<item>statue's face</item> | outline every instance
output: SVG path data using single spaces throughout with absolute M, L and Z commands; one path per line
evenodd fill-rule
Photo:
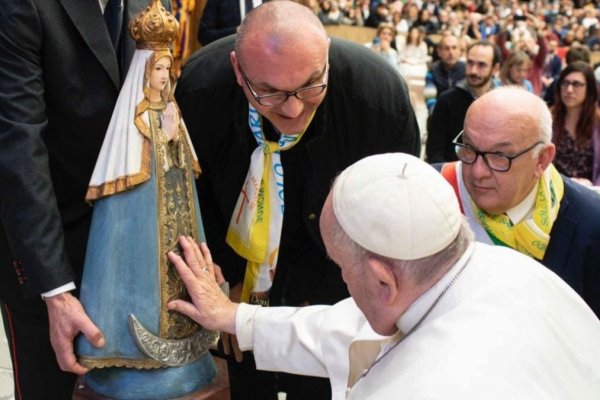
M 159 93 L 166 88 L 169 82 L 170 77 L 171 59 L 165 56 L 159 59 L 154 65 L 150 73 L 149 82 L 150 89 Z

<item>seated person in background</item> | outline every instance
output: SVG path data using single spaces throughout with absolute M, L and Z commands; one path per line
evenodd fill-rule
M 426 76 L 426 87 L 430 87 L 434 85 L 437 93 L 427 101 L 427 107 L 430 113 L 431 113 L 438 97 L 450 88 L 455 86 L 457 83 L 465 78 L 465 63 L 459 59 L 461 54 L 458 38 L 450 33 L 444 33 L 441 39 L 437 46 L 437 54 L 440 59 L 432 63 L 430 70 Z
M 515 86 L 520 86 L 529 92 L 533 92 L 533 88 L 531 83 L 527 78 L 531 68 L 532 62 L 529 56 L 525 53 L 521 51 L 516 51 L 511 54 L 503 64 L 499 76 L 501 85 L 506 86 L 514 85 Z
M 546 93 L 560 74 L 562 67 L 562 61 L 557 52 L 559 41 L 558 36 L 553 33 L 551 33 L 546 36 L 548 48 L 548 53 L 545 58 L 543 71 L 541 76 L 542 86 L 542 90 L 541 97 L 545 99 Z
M 484 40 L 495 40 L 495 37 L 501 30 L 497 15 L 493 14 L 486 14 L 479 23 L 479 29 L 480 37 L 477 39 Z
M 409 30 L 407 35 L 406 42 L 399 50 L 398 53 L 400 64 L 400 71 L 405 79 L 416 78 L 424 79 L 427 72 L 427 63 L 430 58 L 428 54 L 427 44 L 424 42 L 424 29 L 413 25 Z
M 559 172 L 583 184 L 590 185 L 600 185 L 600 122 L 598 106 L 598 91 L 593 71 L 589 64 L 580 61 L 569 64 L 560 74 L 557 85 L 558 89 L 555 105 L 552 110 L 553 118 L 553 142 L 557 148 L 554 163 Z
M 510 249 L 473 242 L 472 233 L 463 217 L 452 189 L 434 169 L 415 157 L 397 152 L 364 158 L 343 171 L 334 183 L 321 213 L 320 230 L 329 256 L 339 265 L 351 296 L 332 306 L 270 307 L 231 303 L 216 283 L 224 281 L 219 268 L 213 265 L 209 249 L 183 237 L 180 241 L 187 263 L 172 252 L 168 255 L 185 281 L 192 302 L 179 300 L 169 303 L 169 309 L 182 312 L 208 328 L 237 334 L 241 348 L 255 350 L 257 368 L 330 377 L 333 399 L 541 399 L 560 400 L 577 398 L 593 399 L 600 391 L 600 322 L 574 291 L 553 273 L 531 259 Z
M 519 88 L 502 87 L 485 94 L 471 105 L 465 118 L 464 131 L 456 139 L 456 153 L 461 162 L 444 164 L 441 168 L 443 176 L 453 184 L 462 208 L 478 241 L 511 247 L 539 261 L 566 281 L 600 317 L 600 207 L 600 197 L 592 191 L 559 174 L 552 164 L 556 148 L 552 141 L 552 116 L 544 102 L 538 97 Z
M 356 2 L 352 3 L 348 2 L 343 10 L 344 14 L 343 24 L 347 25 L 356 26 L 364 26 L 364 20 L 359 4 Z
M 321 10 L 318 14 L 319 19 L 323 25 L 339 25 L 344 23 L 344 13 L 340 8 L 339 3 L 335 0 L 324 0 L 321 4 Z
M 365 45 L 384 58 L 399 72 L 399 62 L 398 53 L 393 44 L 396 36 L 396 31 L 393 25 L 389 23 L 381 23 L 378 28 L 376 35 L 372 42 L 366 43 Z
M 419 11 L 417 20 L 411 25 L 413 26 L 422 28 L 425 35 L 429 35 L 434 34 L 439 30 L 439 26 L 435 19 L 427 8 L 423 8 Z
M 433 163 L 457 160 L 452 141 L 463 127 L 464 118 L 468 108 L 474 100 L 496 87 L 493 78 L 500 66 L 500 52 L 497 46 L 487 41 L 478 41 L 470 45 L 467 52 L 466 79 L 460 82 L 454 87 L 445 92 L 438 100 L 434 109 L 428 121 L 428 135 L 426 147 L 426 158 L 429 163 Z
M 517 20 L 517 16 L 507 18 L 506 22 L 507 26 L 512 26 L 511 31 L 505 31 L 498 35 L 496 41 L 502 52 L 503 59 L 507 59 L 512 52 L 521 51 L 525 52 L 530 57 L 532 64 L 527 79 L 531 82 L 533 89 L 533 94 L 540 95 L 542 91 L 542 81 L 541 77 L 543 72 L 545 60 L 548 51 L 546 37 L 541 33 L 544 23 L 532 14 L 526 13 Z M 507 40 L 510 35 L 510 41 Z
M 390 11 L 386 2 L 380 1 L 374 8 L 370 10 L 370 13 L 368 17 L 365 21 L 365 26 L 372 27 L 376 28 L 380 26 L 381 23 L 385 23 L 390 21 Z
M 567 51 L 565 56 L 565 60 L 566 66 L 574 62 L 581 61 L 591 65 L 591 52 L 587 46 L 575 45 L 577 46 L 571 46 Z M 555 97 L 557 90 L 557 78 L 552 83 L 547 89 L 544 95 L 544 100 L 548 106 L 553 106 L 555 103 Z

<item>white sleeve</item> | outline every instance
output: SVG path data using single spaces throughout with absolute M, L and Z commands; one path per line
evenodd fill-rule
M 63 293 L 74 290 L 76 287 L 74 283 L 75 282 L 70 282 L 66 284 L 54 289 L 47 292 L 41 294 L 42 299 L 43 299 L 57 295 Z
M 349 370 L 348 350 L 350 342 L 365 323 L 364 317 L 352 299 L 346 299 L 333 306 L 312 306 L 299 308 L 287 307 L 262 307 L 240 304 L 236 316 L 236 332 L 240 346 L 244 350 L 253 349 L 257 368 L 263 370 L 278 371 L 311 376 L 329 377 L 334 391 L 338 384 L 343 393 L 345 389 Z
M 261 306 L 256 305 L 252 305 L 244 303 L 239 303 L 236 313 L 235 329 L 239 347 L 243 351 L 252 350 L 253 339 L 254 331 L 253 333 L 254 320 L 256 312 Z

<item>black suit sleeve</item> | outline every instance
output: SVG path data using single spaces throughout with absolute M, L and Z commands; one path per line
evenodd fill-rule
M 48 124 L 45 112 L 47 107 L 44 100 L 44 74 L 42 68 L 42 46 L 43 28 L 34 6 L 26 0 L 7 2 L 0 8 L 0 219 L 7 236 L 13 258 L 20 261 L 25 272 L 26 294 L 32 295 L 53 289 L 74 279 L 65 251 L 62 225 L 49 169 L 48 154 L 43 138 Z M 57 56 L 56 63 L 62 62 Z M 9 268 L 3 264 L 0 268 Z
M 202 163 L 203 167 L 203 172 L 197 182 L 199 201 L 201 205 L 202 219 L 207 243 L 210 248 L 216 263 L 221 267 L 223 275 L 232 287 L 243 281 L 244 277 L 246 263 L 244 259 L 237 255 L 234 251 L 226 242 L 226 237 L 230 221 L 224 218 L 217 200 L 214 195 L 212 179 L 212 171 L 207 167 L 208 163 Z

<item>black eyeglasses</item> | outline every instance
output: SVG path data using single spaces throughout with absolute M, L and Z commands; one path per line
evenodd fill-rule
M 458 142 L 459 136 L 460 138 L 465 131 L 461 131 L 452 142 L 455 146 L 455 152 L 459 160 L 467 164 L 474 164 L 479 156 L 483 157 L 484 162 L 491 170 L 499 172 L 507 172 L 511 167 L 512 161 L 535 148 L 537 146 L 545 142 L 539 141 L 522 151 L 511 156 L 501 152 L 488 152 L 480 151 L 469 145 Z
M 300 100 L 304 100 L 316 97 L 323 93 L 327 86 L 328 70 L 329 64 L 326 65 L 323 71 L 324 78 L 323 79 L 323 83 L 316 85 L 304 87 L 291 92 L 280 92 L 272 94 L 262 95 L 258 95 L 251 85 L 246 75 L 240 67 L 240 72 L 249 90 L 252 94 L 255 100 L 262 106 L 274 106 L 279 105 L 287 101 L 290 96 L 294 96 Z
M 560 87 L 564 89 L 566 89 L 570 86 L 577 90 L 582 88 L 586 86 L 586 83 L 578 81 L 573 80 L 573 81 L 565 79 L 560 83 Z

